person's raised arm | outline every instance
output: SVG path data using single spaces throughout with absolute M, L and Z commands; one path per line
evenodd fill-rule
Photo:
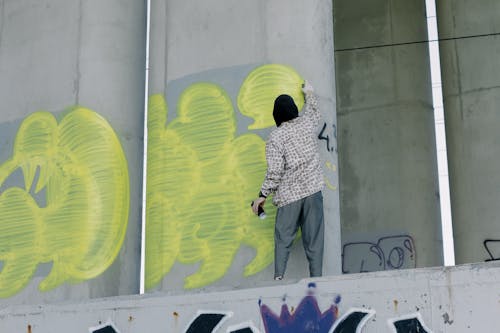
M 312 86 L 308 80 L 305 80 L 302 86 L 302 90 L 304 95 L 305 102 L 304 113 L 304 116 L 311 119 L 309 120 L 314 123 L 319 123 L 321 116 L 319 111 L 317 97 Z

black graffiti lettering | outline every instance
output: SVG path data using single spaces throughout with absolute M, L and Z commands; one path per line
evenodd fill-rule
M 343 245 L 342 254 L 342 273 L 356 273 L 377 271 L 384 269 L 384 257 L 379 247 L 372 243 L 368 242 L 358 242 L 354 243 L 347 243 Z
M 351 308 L 346 314 L 341 317 L 334 323 L 333 328 L 330 332 L 335 333 L 354 333 L 361 332 L 365 325 L 375 313 L 375 310 L 355 309 Z M 216 333 L 221 322 L 227 315 L 223 313 L 201 313 L 195 318 L 184 333 Z M 415 314 L 404 317 L 404 319 L 389 319 L 397 333 L 432 333 L 421 320 L 419 314 Z M 90 329 L 91 333 L 119 333 L 112 324 L 104 324 L 104 325 Z M 235 328 L 228 328 L 228 333 L 254 333 L 254 330 L 246 324 L 242 324 Z M 449 321 L 450 324 L 454 321 Z M 317 319 L 320 320 L 319 316 Z
M 368 242 L 352 242 L 344 244 L 342 248 L 342 273 L 355 273 L 368 272 L 391 269 L 412 268 L 416 268 L 416 253 L 413 239 L 408 235 L 398 235 L 396 236 L 381 237 L 376 243 Z
M 324 133 L 327 125 L 325 122 L 324 124 L 319 135 L 318 134 L 318 139 L 327 141 L 326 142 L 328 152 L 329 150 L 330 152 L 330 146 L 329 137 L 328 135 L 324 136 Z
M 186 333 L 212 333 L 217 326 L 225 316 L 225 314 L 219 313 L 204 313 L 198 315 L 195 319 L 190 325 L 186 331 Z
M 379 259 L 378 264 L 381 265 L 383 264 L 384 259 L 384 255 L 380 248 L 378 246 L 374 245 L 370 246 L 370 252 L 375 254 L 378 258 Z
M 360 271 L 360 273 L 370 272 L 367 270 L 365 272 L 364 267 L 364 260 L 365 259 L 361 260 Z
M 93 331 L 92 333 L 117 333 L 117 331 L 110 325 L 108 325 L 106 326 Z
M 407 319 L 396 321 L 393 324 L 395 328 L 398 333 L 428 333 L 428 332 L 424 327 L 418 318 L 411 318 Z
M 353 333 L 362 332 L 365 325 L 376 312 L 374 310 L 354 309 L 350 309 L 345 315 L 338 319 L 338 320 L 333 327 L 332 333 Z M 431 330 L 425 326 L 425 324 L 421 321 L 420 314 L 415 314 L 397 318 L 389 319 L 397 333 L 431 333 Z
M 335 324 L 335 327 L 332 333 L 354 333 L 359 332 L 364 325 L 364 319 L 369 313 L 365 312 L 355 311 L 350 313 L 344 317 L 339 319 L 339 322 Z
M 403 243 L 404 247 L 409 251 L 412 253 L 413 253 L 413 244 L 411 240 L 410 239 L 406 239 Z
M 394 247 L 390 252 L 388 256 L 387 265 L 389 268 L 394 269 L 398 269 L 402 267 L 404 263 L 404 250 L 400 247 Z
M 332 152 L 337 152 L 337 149 L 335 145 L 336 140 L 337 136 L 337 129 L 335 124 L 333 124 L 332 129 L 333 139 L 331 143 L 330 139 L 330 135 L 326 134 L 327 125 L 325 122 L 318 136 L 319 141 L 320 140 L 324 140 L 326 141 L 326 145 L 327 151 Z
M 500 246 L 500 240 L 498 239 L 488 239 L 484 240 L 483 244 L 490 257 L 484 261 L 491 261 L 500 260 L 500 255 L 500 251 L 497 252 L 499 255 L 495 256 L 492 252 L 492 245 L 497 245 L 497 247 Z

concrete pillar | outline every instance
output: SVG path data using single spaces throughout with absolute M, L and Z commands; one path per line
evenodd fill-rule
M 343 272 L 347 273 L 402 268 L 433 266 L 443 264 L 438 182 L 428 45 L 422 42 L 427 39 L 425 1 L 360 0 L 352 1 L 334 1 L 335 60 L 336 70 L 340 181 L 340 204 L 343 252 Z
M 500 2 L 492 0 L 474 1 L 476 2 L 454 1 L 437 1 L 437 13 L 441 60 L 445 122 L 447 141 L 451 205 L 452 211 L 456 264 L 499 258 L 498 244 L 500 239 L 500 227 L 498 222 L 500 193 L 499 191 L 500 177 L 498 170 L 500 166 L 500 135 L 498 130 L 500 97 L 500 60 L 498 56 L 500 48 L 500 24 L 498 17 L 500 10 Z
M 266 205 L 268 218 L 262 222 L 250 212 L 250 201 L 256 197 L 265 174 L 264 145 L 272 125 L 272 105 L 279 92 L 294 94 L 301 104 L 300 84 L 304 78 L 310 80 L 319 96 L 323 120 L 317 134 L 325 126 L 319 143 L 329 187 L 325 190 L 326 241 L 324 273 L 328 275 L 340 273 L 340 241 L 338 207 L 335 100 L 334 89 L 332 5 L 330 1 L 282 0 L 269 2 L 264 0 L 245 2 L 230 0 L 217 1 L 213 0 L 164 1 L 152 0 L 148 129 L 148 159 L 146 245 L 146 289 L 173 290 L 184 289 L 246 287 L 259 284 L 273 283 L 273 234 L 275 210 L 269 201 Z M 309 276 L 301 242 L 297 241 L 292 251 L 285 278 L 293 280 Z M 194 115 L 197 104 L 201 111 L 198 119 Z M 270 107 L 259 107 L 259 101 Z
M 99 297 L 137 293 L 139 289 L 142 183 L 146 7 L 144 1 L 0 0 L 0 226 L 2 239 L 0 243 L 0 304 L 31 303 L 62 300 L 78 300 Z

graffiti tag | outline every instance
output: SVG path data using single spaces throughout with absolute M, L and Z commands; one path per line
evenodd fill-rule
M 324 123 L 318 137 L 319 140 L 324 140 L 326 145 L 326 148 L 328 152 L 337 152 L 337 148 L 336 144 L 337 140 L 337 128 L 335 124 L 333 124 L 331 128 L 331 132 L 328 132 L 326 123 Z M 332 139 L 330 139 L 330 134 L 332 135 Z
M 282 297 L 283 303 L 278 314 L 260 300 L 258 304 L 265 333 L 361 333 L 366 324 L 375 316 L 376 311 L 372 309 L 360 308 L 351 308 L 343 315 L 339 317 L 338 312 L 338 306 L 341 300 L 340 294 L 335 297 L 331 305 L 326 310 L 321 311 L 315 294 L 316 284 L 312 282 L 308 284 L 307 295 L 301 300 L 296 308 L 290 307 L 286 302 L 286 296 Z M 221 330 L 222 324 L 234 314 L 229 311 L 213 311 L 199 310 L 183 332 L 188 333 L 215 333 Z M 431 333 L 430 329 L 425 325 L 419 312 L 404 316 L 388 319 L 387 323 L 393 333 Z M 250 321 L 227 327 L 226 333 L 261 333 Z M 90 333 L 119 333 L 110 321 L 108 323 L 97 328 L 89 329 Z
M 483 244 L 490 257 L 484 261 L 491 261 L 500 260 L 500 240 L 496 239 L 487 239 L 485 240 L 484 240 Z M 495 250 L 492 247 L 492 245 L 498 247 L 497 251 L 494 251 L 499 254 L 495 255 L 492 252 Z
M 356 273 L 408 268 L 416 268 L 416 255 L 414 242 L 411 236 L 405 235 L 381 237 L 376 243 L 368 242 L 353 242 L 344 244 L 342 252 L 342 273 Z
M 120 333 L 120 332 L 109 319 L 105 324 L 102 324 L 98 326 L 89 328 L 89 332 L 92 333 Z

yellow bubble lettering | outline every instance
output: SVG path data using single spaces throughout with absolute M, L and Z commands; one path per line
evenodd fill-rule
M 260 129 L 270 127 L 275 125 L 274 119 L 272 115 L 275 98 L 282 94 L 289 94 L 295 101 L 299 110 L 301 110 L 304 104 L 304 98 L 301 90 L 301 86 L 304 80 L 293 68 L 279 64 L 267 64 L 259 67 L 255 69 L 247 76 L 242 85 L 239 93 L 237 102 L 240 112 L 244 115 L 252 118 L 256 121 L 247 128 L 252 129 Z
M 0 261 L 4 262 L 0 275 L 0 297 L 8 297 L 18 292 L 28 284 L 38 264 L 49 262 L 53 263 L 50 273 L 39 285 L 40 290 L 45 291 L 55 288 L 65 282 L 77 282 L 96 277 L 109 267 L 118 254 L 124 239 L 128 220 L 129 198 L 129 183 L 127 163 L 119 140 L 106 120 L 96 113 L 82 107 L 75 107 L 58 123 L 49 112 L 35 112 L 22 122 L 16 137 L 12 157 L 0 166 L 0 187 L 17 168 L 22 170 L 24 187 L 9 187 L 0 194 Z M 39 193 L 44 189 L 45 203 L 42 208 L 33 197 L 33 193 Z
M 180 97 L 176 118 L 167 123 L 168 106 L 162 95 L 154 95 L 150 97 L 148 112 L 148 155 L 146 222 L 146 288 L 153 288 L 170 271 L 175 261 L 186 264 L 200 263 L 198 271 L 185 279 L 185 288 L 195 288 L 207 285 L 224 276 L 230 266 L 239 247 L 244 244 L 256 250 L 255 258 L 245 267 L 244 276 L 258 273 L 273 261 L 273 216 L 276 210 L 269 204 L 268 211 L 269 219 L 263 223 L 251 213 L 250 204 L 259 188 L 265 173 L 265 143 L 258 135 L 246 134 L 236 137 L 236 124 L 231 100 L 223 89 L 212 83 L 197 83 L 187 88 Z

